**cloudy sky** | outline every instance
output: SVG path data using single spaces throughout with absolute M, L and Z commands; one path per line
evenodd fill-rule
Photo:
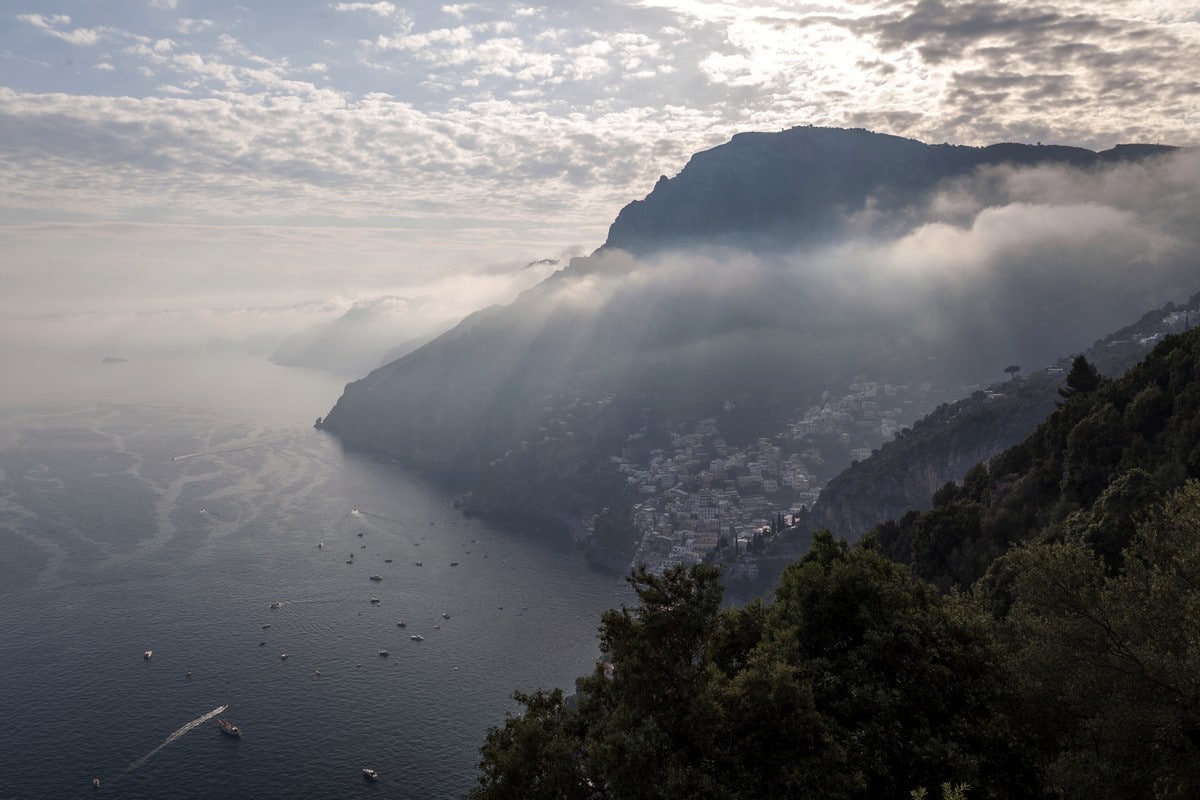
M 1200 145 L 1200 4 L 1187 0 L 942 1 L 836 0 L 559 0 L 554 3 L 325 2 L 278 0 L 233 4 L 208 0 L 12 0 L 0 12 L 0 310 L 8 326 L 65 315 L 120 314 L 135 328 L 144 314 L 209 313 L 213 330 L 232 318 L 272 320 L 298 310 L 328 312 L 375 295 L 440 297 L 439 317 L 510 296 L 546 271 L 517 266 L 595 248 L 621 205 L 647 194 L 660 174 L 675 175 L 693 152 L 725 142 L 734 132 L 814 125 L 859 126 L 934 142 L 1048 141 L 1102 149 L 1131 140 Z

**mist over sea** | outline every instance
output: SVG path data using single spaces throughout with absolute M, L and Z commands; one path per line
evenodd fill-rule
M 4 353 L 6 384 L 0 403 L 0 748 L 0 799 L 90 796 L 201 798 L 456 797 L 471 786 L 484 732 L 515 707 L 511 691 L 557 686 L 566 689 L 595 663 L 598 613 L 629 598 L 618 578 L 590 571 L 570 542 L 499 529 L 460 516 L 450 494 L 394 463 L 343 451 L 337 441 L 311 427 L 339 396 L 341 385 L 319 373 L 276 367 L 260 357 L 204 347 L 191 352 L 104 361 L 95 353 Z M 240 740 L 221 735 L 217 716 L 241 726 Z M 362 779 L 365 765 L 382 774 L 376 785 Z

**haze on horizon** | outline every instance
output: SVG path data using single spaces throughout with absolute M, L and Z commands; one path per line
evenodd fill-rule
M 1186 65 L 1200 62 L 1200 14 L 1195 3 L 1084 1 L 1051 6 L 1034 2 L 717 2 L 669 0 L 532 3 L 265 2 L 234 6 L 202 0 L 144 0 L 95 4 L 77 1 L 9 7 L 0 32 L 0 179 L 4 200 L 0 205 L 0 336 L 22 345 L 139 341 L 175 345 L 222 339 L 271 341 L 340 316 L 356 303 L 398 297 L 412 327 L 441 324 L 490 303 L 505 302 L 549 273 L 554 264 L 525 265 L 591 251 L 623 204 L 646 195 L 660 174 L 677 174 L 692 153 L 726 142 L 733 133 L 805 125 L 856 126 L 933 142 L 1047 141 L 1101 149 L 1132 141 L 1200 145 L 1200 86 Z

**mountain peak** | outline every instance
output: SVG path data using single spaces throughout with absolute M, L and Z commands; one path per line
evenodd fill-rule
M 1159 145 L 1121 145 L 1104 153 L 1063 145 L 1001 143 L 980 147 L 944 144 L 930 145 L 911 139 L 864 130 L 803 126 L 776 132 L 746 132 L 735 134 L 729 142 L 694 155 L 675 178 L 661 177 L 646 198 L 626 205 L 611 226 L 604 248 L 624 250 L 641 255 L 667 247 L 719 244 L 771 248 L 832 239 L 844 230 L 846 218 L 870 204 L 884 211 L 911 204 L 946 179 L 966 174 L 982 166 L 1004 163 L 1019 166 L 1049 164 L 1084 168 L 1105 161 L 1140 159 L 1174 149 Z

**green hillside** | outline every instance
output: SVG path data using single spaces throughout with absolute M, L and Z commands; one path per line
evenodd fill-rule
M 850 546 L 818 531 L 809 553 L 786 569 L 771 601 L 723 609 L 717 570 L 704 566 L 631 576 L 639 604 L 605 613 L 599 633 L 605 659 L 577 683 L 578 696 L 566 699 L 559 691 L 517 695 L 525 710 L 488 733 L 473 798 L 871 798 L 1154 798 L 1177 800 L 1200 795 L 1200 480 L 1200 330 L 1163 340 L 1142 363 L 1118 380 L 1105 379 L 1085 358 L 1074 362 L 1058 409 L 1024 442 L 940 491 L 930 512 L 915 512 Z

